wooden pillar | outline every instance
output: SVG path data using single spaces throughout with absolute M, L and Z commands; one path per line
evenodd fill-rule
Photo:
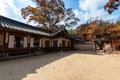
M 51 47 L 53 47 L 53 40 L 51 38 L 50 42 L 51 40 Z
M 6 32 L 5 37 L 5 43 L 8 43 L 8 32 Z
M 41 48 L 41 39 L 39 39 L 39 48 Z
M 73 40 L 71 40 L 71 49 L 75 49 L 74 48 L 75 41 Z
M 43 48 L 43 38 L 41 38 L 41 48 Z
M 9 53 L 7 51 L 8 46 L 9 34 L 10 33 L 6 32 L 4 38 L 4 47 L 5 51 L 2 53 L 7 57 L 9 57 Z
M 9 57 L 9 53 L 7 51 L 6 56 L 7 57 Z
M 61 39 L 58 39 L 58 47 L 59 47 L 63 46 L 61 44 Z
M 28 39 L 27 43 L 28 41 L 28 46 L 30 49 L 30 37 L 29 35 L 27 41 Z
M 9 35 L 8 37 L 9 33 L 7 32 L 6 32 L 5 37 L 4 41 L 5 39 L 5 45 L 4 43 L 6 49 L 7 47 L 8 49 L 8 41 L 9 37 L 8 39 Z
M 30 38 L 30 47 L 34 47 L 34 38 L 32 38 L 34 37 Z
M 50 41 L 50 48 L 54 47 L 53 46 L 53 42 L 52 39 L 48 40 Z
M 42 45 L 41 43 L 43 49 L 44 47 L 45 49 L 45 38 L 42 38 Z
M 30 50 L 29 55 L 31 55 L 32 54 Z

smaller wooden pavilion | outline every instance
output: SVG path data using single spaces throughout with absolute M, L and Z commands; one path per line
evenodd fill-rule
M 4 56 L 17 55 L 17 54 L 21 55 L 23 53 L 31 53 L 37 50 L 46 51 L 61 50 L 65 50 L 74 48 L 74 39 L 70 37 L 67 31 L 68 30 L 62 29 L 61 29 L 53 31 L 41 29 L 37 27 L 36 27 L 26 24 L 10 19 L 2 16 L 0 16 L 0 56 Z
M 106 42 L 104 38 L 102 37 L 100 36 L 102 35 L 96 35 L 96 37 L 93 41 L 95 44 L 95 51 L 97 51 L 97 49 L 102 50 L 103 50 Z
M 96 37 L 93 41 L 95 44 L 95 52 L 97 52 L 97 50 L 101 50 L 99 51 L 102 52 L 111 53 L 112 51 L 112 42 L 111 44 L 110 40 L 106 40 L 105 38 L 100 35 L 96 35 Z

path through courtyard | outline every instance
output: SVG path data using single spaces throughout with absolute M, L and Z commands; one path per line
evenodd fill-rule
M 60 52 L 49 54 L 32 57 L 20 59 L 7 61 L 3 62 L 0 62 L 0 80 L 120 80 L 120 54 L 113 54 L 107 55 L 109 54 L 101 55 L 96 55 L 92 53 L 94 52 L 84 51 L 68 51 L 66 52 Z

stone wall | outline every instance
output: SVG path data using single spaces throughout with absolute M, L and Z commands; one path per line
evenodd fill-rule
M 95 50 L 95 46 L 94 43 L 86 43 L 82 44 L 78 43 L 80 44 L 75 44 L 75 49 L 82 50 Z
M 113 50 L 120 50 L 120 40 L 114 40 L 112 44 Z

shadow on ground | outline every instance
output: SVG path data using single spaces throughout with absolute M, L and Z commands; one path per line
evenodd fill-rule
M 53 62 L 60 59 L 73 54 L 74 53 L 67 51 L 69 52 L 61 52 L 57 53 L 59 52 L 56 53 L 56 52 L 43 55 L 36 56 L 27 58 L 13 60 L 2 62 L 0 62 L 0 80 L 21 80 L 29 74 L 34 73 L 36 73 L 36 70 Z

